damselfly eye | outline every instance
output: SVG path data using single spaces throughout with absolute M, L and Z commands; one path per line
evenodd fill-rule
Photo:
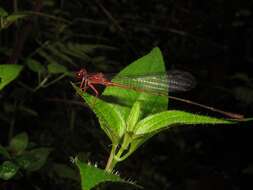
M 78 79 L 82 78 L 82 74 L 79 70 L 77 73 L 76 71 L 76 78 Z
M 87 75 L 87 71 L 84 69 L 79 70 L 81 71 L 76 72 L 76 77 L 77 79 L 81 79 Z

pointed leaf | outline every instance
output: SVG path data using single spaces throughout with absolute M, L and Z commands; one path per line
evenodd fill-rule
M 124 120 L 118 111 L 118 110 L 115 109 L 113 105 L 96 98 L 84 92 L 74 85 L 72 84 L 74 88 L 77 92 L 86 102 L 88 104 L 99 119 L 99 120 L 101 127 L 114 144 L 118 144 L 125 130 L 126 125 Z
M 40 56 L 44 58 L 49 64 L 58 64 L 56 60 L 50 55 L 45 51 L 41 49 L 40 48 L 37 52 Z
M 142 120 L 137 124 L 135 134 L 138 135 L 142 135 L 151 133 L 155 133 L 162 130 L 172 126 L 178 125 L 189 124 L 225 124 L 234 123 L 234 122 L 222 119 L 215 118 L 207 116 L 199 115 L 186 112 L 182 111 L 172 110 L 168 111 L 167 111 L 159 113 L 149 116 Z
M 46 71 L 45 67 L 39 62 L 36 60 L 30 58 L 28 59 L 27 59 L 25 63 L 31 71 L 38 73 L 42 73 Z
M 159 132 L 163 130 L 170 129 L 168 128 L 182 125 L 199 124 L 232 124 L 236 122 L 206 116 L 199 115 L 181 111 L 171 110 L 172 111 L 167 111 L 158 113 L 147 117 L 142 120 L 136 125 L 133 140 L 132 140 L 129 151 L 129 154 L 132 154 L 135 150 L 149 139 Z
M 69 63 L 73 63 L 72 59 L 70 58 L 66 55 L 57 49 L 58 48 L 52 45 L 48 45 L 46 48 L 54 55 L 60 58 L 60 59 Z
M 168 98 L 160 96 L 153 95 L 146 93 L 142 93 L 129 89 L 124 89 L 117 87 L 107 87 L 103 93 L 103 97 L 110 97 L 117 101 L 115 103 L 115 108 L 121 113 L 125 120 L 126 120 L 133 104 L 137 101 L 141 102 L 143 114 L 144 116 L 162 111 L 167 110 L 168 102 Z M 145 75 L 155 73 L 161 73 L 166 71 L 162 55 L 159 48 L 154 48 L 150 53 L 146 55 L 135 61 L 124 69 L 117 75 L 113 79 L 112 81 L 115 82 L 121 77 L 128 76 Z
M 99 44 L 79 44 L 80 49 L 84 52 L 88 54 L 89 54 L 93 53 L 96 49 L 111 50 L 116 50 L 116 48 L 111 46 Z
M 89 62 L 93 59 L 84 51 L 83 52 L 82 45 L 83 44 L 71 43 L 67 43 L 66 46 L 61 46 L 61 50 L 67 54 L 72 55 L 70 56 L 74 56 L 80 59 L 84 60 L 88 62 Z
M 17 78 L 23 67 L 21 65 L 13 64 L 3 64 L 1 65 L 0 63 L 0 90 L 1 90 L 8 84 L 12 81 Z
M 81 182 L 82 190 L 89 190 L 101 183 L 108 182 L 120 182 L 129 184 L 139 187 L 131 182 L 126 181 L 120 178 L 121 177 L 117 175 L 98 168 L 94 166 L 86 164 L 80 161 L 76 158 L 75 160 L 75 164 L 78 166 L 81 178 Z
M 126 122 L 127 127 L 127 131 L 130 132 L 131 132 L 135 129 L 134 128 L 140 117 L 140 103 L 138 102 L 136 102 L 133 106 L 130 112 Z
M 61 65 L 57 63 L 50 63 L 48 66 L 48 72 L 53 74 L 66 73 L 68 72 L 67 68 L 63 65 Z

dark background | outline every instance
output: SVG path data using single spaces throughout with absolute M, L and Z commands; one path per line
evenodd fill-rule
M 56 41 L 89 44 L 103 44 L 114 48 L 107 50 L 99 49 L 91 54 L 92 59 L 87 61 L 76 59 L 74 64 L 69 64 L 62 62 L 69 70 L 75 71 L 84 67 L 90 71 L 117 72 L 133 61 L 149 52 L 157 45 L 161 50 L 168 69 L 179 69 L 187 71 L 194 75 L 198 83 L 195 89 L 189 92 L 175 95 L 225 110 L 242 114 L 246 117 L 252 117 L 253 91 L 252 79 L 253 47 L 252 1 L 232 1 L 216 0 L 206 1 L 180 0 L 118 1 L 114 0 L 100 1 L 83 1 L 79 0 L 69 1 L 27 1 L 21 1 L 18 7 L 19 11 L 36 11 L 68 20 L 70 23 L 39 16 L 20 22 L 18 27 L 14 25 L 5 30 L 0 31 L 0 46 L 9 49 L 10 53 L 1 51 L 0 58 L 1 63 L 24 64 L 24 60 L 36 48 L 46 41 L 50 43 Z M 37 76 L 26 68 L 17 80 L 0 92 L 0 141 L 3 146 L 8 144 L 10 129 L 14 135 L 25 130 L 29 135 L 30 140 L 41 146 L 45 146 L 54 148 L 45 165 L 41 170 L 23 178 L 11 180 L 7 182 L 1 182 L 4 189 L 57 189 L 80 189 L 79 184 L 69 179 L 63 179 L 56 175 L 49 175 L 50 164 L 57 163 L 62 163 L 72 167 L 68 157 L 79 154 L 88 160 L 95 162 L 101 167 L 105 166 L 110 147 L 110 142 L 100 129 L 96 118 L 90 109 L 82 104 L 69 83 L 74 78 L 66 78 L 48 87 L 32 93 L 23 88 L 19 81 L 33 87 Z M 253 160 L 252 153 L 252 124 L 248 122 L 243 122 L 235 125 L 201 126 L 183 126 L 155 136 L 127 160 L 119 165 L 118 169 L 122 176 L 134 179 L 146 189 L 172 190 L 225 189 L 237 190 L 242 189 L 252 189 Z M 225 117 L 213 112 L 179 102 L 171 101 L 168 107 L 211 116 Z M 17 111 L 9 113 L 4 108 L 5 104 L 12 105 L 24 105 L 37 113 L 37 117 Z M 0 6 L 12 13 L 14 1 L 0 1 Z M 130 189 L 132 188 L 113 184 L 104 189 Z M 39 56 L 34 57 L 46 65 L 48 63 Z M 15 120 L 14 124 L 8 121 Z

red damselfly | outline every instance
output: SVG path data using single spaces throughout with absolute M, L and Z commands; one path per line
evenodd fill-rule
M 119 76 L 113 77 L 114 81 L 111 81 L 111 76 L 104 74 L 100 72 L 96 73 L 90 73 L 85 69 L 80 69 L 76 74 L 76 78 L 81 81 L 80 83 L 80 87 L 83 91 L 87 91 L 89 88 L 93 90 L 97 97 L 99 94 L 98 90 L 96 89 L 96 85 L 102 85 L 107 87 L 111 86 L 147 93 L 163 96 L 167 96 L 172 99 L 194 105 L 216 112 L 220 113 L 229 117 L 237 119 L 242 119 L 243 115 L 233 113 L 224 111 L 213 107 L 202 104 L 189 100 L 168 95 L 168 91 L 171 92 L 186 91 L 190 90 L 195 87 L 196 83 L 194 77 L 190 73 L 182 71 L 177 70 L 173 70 L 166 73 L 160 73 L 141 75 L 137 75 Z

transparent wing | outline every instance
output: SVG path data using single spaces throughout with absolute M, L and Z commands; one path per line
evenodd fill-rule
M 157 73 L 145 75 L 134 75 L 122 76 L 113 78 L 113 82 L 124 85 L 131 89 L 142 91 L 149 92 L 161 95 L 168 95 L 168 89 L 170 93 L 171 92 L 175 92 L 186 91 L 190 90 L 195 87 L 196 83 L 195 79 L 190 73 L 178 70 L 172 70 L 166 73 Z

